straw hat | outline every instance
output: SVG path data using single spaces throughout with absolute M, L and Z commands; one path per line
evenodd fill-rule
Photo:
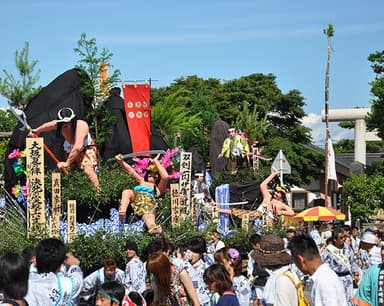
M 252 258 L 257 262 L 263 266 L 281 266 L 289 264 L 293 261 L 291 255 L 286 252 L 284 246 L 284 241 L 281 237 L 274 235 L 267 235 L 262 238 L 260 244 L 260 248 L 253 251 L 252 254 Z

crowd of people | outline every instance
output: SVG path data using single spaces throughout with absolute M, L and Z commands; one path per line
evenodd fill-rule
M 226 244 L 217 231 L 212 232 L 209 237 L 197 236 L 191 238 L 185 244 L 177 245 L 162 236 L 154 237 L 140 253 L 136 240 L 127 240 L 124 246 L 127 258 L 126 266 L 120 269 L 114 259 L 106 258 L 100 268 L 87 275 L 83 275 L 80 259 L 67 252 L 63 242 L 55 238 L 42 239 L 36 247 L 26 248 L 22 254 L 10 252 L 0 256 L 0 287 L 3 300 L 0 305 L 188 305 L 225 306 L 250 305 L 254 306 L 269 305 L 317 305 L 382 305 L 384 294 L 384 275 L 382 271 L 384 224 L 378 228 L 373 226 L 360 233 L 358 228 L 339 224 L 329 224 L 313 224 L 309 231 L 303 226 L 296 228 L 287 226 L 285 238 L 273 234 L 261 235 L 254 232 L 249 238 L 249 253 L 241 254 L 238 249 Z
M 10 252 L 0 255 L 0 279 L 1 305 L 115 305 L 232 306 L 288 306 L 371 305 L 375 306 L 384 305 L 384 271 L 382 262 L 384 257 L 384 226 L 367 228 L 360 235 L 360 228 L 339 224 L 310 224 L 310 231 L 302 223 L 300 227 L 287 226 L 284 238 L 273 234 L 262 235 L 256 232 L 250 236 L 248 253 L 243 254 L 233 246 L 224 244 L 219 231 L 212 231 L 209 237 L 198 236 L 190 238 L 187 243 L 178 245 L 162 236 L 162 227 L 155 223 L 156 197 L 164 193 L 168 182 L 168 174 L 157 156 L 150 160 L 150 167 L 144 177 L 137 173 L 119 154 L 115 157 L 118 164 L 138 182 L 136 187 L 122 191 L 119 213 L 120 220 L 124 222 L 129 208 L 144 221 L 149 233 L 155 235 L 145 249 L 140 251 L 136 240 L 127 240 L 124 246 L 127 259 L 125 267 L 119 267 L 113 258 L 106 258 L 100 267 L 88 275 L 84 275 L 81 268 L 81 259 L 67 252 L 64 242 L 55 238 L 43 239 L 35 246 L 27 248 L 21 254 Z M 66 139 L 64 146 L 68 155 L 65 162 L 58 162 L 57 168 L 80 167 L 99 191 L 99 185 L 96 173 L 93 142 L 89 135 L 86 123 L 77 119 L 71 108 L 62 108 L 58 114 L 58 119 L 44 124 L 30 131 L 36 135 L 53 130 Z M 276 170 L 259 185 L 263 199 L 257 211 L 265 227 L 273 225 L 275 220 L 281 216 L 293 216 L 294 212 L 287 204 L 285 196 L 286 190 L 281 184 Z M 239 166 L 245 163 L 249 165 L 249 147 L 234 128 L 230 128 L 219 157 L 228 159 L 227 171 L 235 172 Z M 216 205 L 204 180 L 204 173 L 197 172 L 192 187 L 192 196 L 201 204 Z M 232 214 L 234 210 L 217 208 L 220 213 Z M 84 149 L 91 149 L 88 155 Z

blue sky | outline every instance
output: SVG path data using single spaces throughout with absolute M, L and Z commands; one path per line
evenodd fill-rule
M 305 123 L 318 132 L 315 142 L 321 141 L 324 125 L 320 121 L 320 115 L 324 107 L 324 83 L 327 55 L 327 40 L 322 30 L 330 24 L 334 25 L 335 35 L 332 41 L 333 52 L 331 61 L 330 88 L 330 108 L 370 107 L 370 83 L 375 78 L 367 58 L 370 53 L 383 50 L 384 21 L 382 17 L 384 1 L 374 0 L 367 2 L 354 0 L 310 1 L 306 0 L 290 1 L 285 0 L 153 1 L 48 0 L 30 0 L 6 1 L 2 0 L 0 14 L 2 22 L 0 53 L 0 68 L 15 73 L 14 52 L 23 48 L 25 40 L 30 43 L 30 60 L 38 60 L 37 68 L 41 70 L 39 85 L 45 86 L 61 73 L 75 66 L 79 58 L 73 50 L 83 32 L 90 38 L 95 38 L 99 48 L 106 48 L 114 54 L 111 63 L 121 71 L 123 80 L 154 79 L 153 87 L 168 86 L 177 78 L 195 75 L 204 78 L 212 77 L 224 80 L 231 80 L 254 73 L 271 73 L 276 76 L 278 85 L 284 93 L 294 88 L 300 90 L 306 101 L 305 111 L 309 115 Z M 341 131 L 332 124 L 333 140 L 351 136 L 353 132 Z M 0 96 L 0 106 L 6 106 L 6 100 Z

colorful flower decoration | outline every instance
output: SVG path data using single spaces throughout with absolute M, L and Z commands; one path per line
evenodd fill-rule
M 239 130 L 238 135 L 240 135 L 247 143 L 249 139 L 248 138 L 245 133 L 246 132 L 240 131 Z
M 255 140 L 251 145 L 252 148 L 254 148 L 258 146 L 259 142 L 258 140 Z
M 151 169 L 150 159 L 148 158 L 142 158 L 144 159 L 137 158 L 132 159 L 135 163 L 134 167 L 135 171 L 141 175 L 143 177 L 144 177 L 148 169 L 151 171 L 156 171 L 156 169 Z M 178 154 L 179 150 L 178 148 L 173 148 L 175 149 L 168 149 L 165 153 L 159 160 L 159 161 L 163 166 L 166 170 L 169 167 L 173 166 L 173 162 L 172 159 Z M 170 179 L 176 179 L 180 177 L 182 173 L 173 171 L 172 172 L 169 176 Z
M 18 204 L 19 203 L 25 202 L 23 201 L 26 200 L 27 192 L 27 186 L 20 186 L 18 183 L 18 185 L 13 186 L 11 191 L 14 196 L 17 200 Z
M 240 257 L 238 256 L 240 255 L 238 250 L 234 248 L 229 248 L 228 250 L 228 254 L 231 259 L 235 260 Z
M 20 151 L 19 149 L 15 149 L 8 155 L 8 159 L 20 158 L 24 158 L 26 155 L 25 151 Z
M 17 177 L 19 177 L 25 175 L 26 175 L 25 165 L 24 164 L 24 160 L 21 158 L 17 158 L 15 162 L 12 165 L 14 171 Z

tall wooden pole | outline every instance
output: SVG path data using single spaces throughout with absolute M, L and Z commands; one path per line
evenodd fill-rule
M 331 38 L 334 34 L 334 30 L 333 25 L 329 24 L 327 29 L 324 29 L 324 34 L 327 35 L 328 43 L 328 52 L 327 63 L 325 83 L 325 122 L 326 126 L 325 133 L 325 165 L 324 180 L 325 184 L 324 188 L 325 200 L 325 208 L 330 206 L 328 199 L 328 183 L 329 169 L 328 171 L 329 165 L 328 145 L 329 139 L 329 120 L 328 116 L 329 102 L 329 88 L 330 70 L 331 48 Z

